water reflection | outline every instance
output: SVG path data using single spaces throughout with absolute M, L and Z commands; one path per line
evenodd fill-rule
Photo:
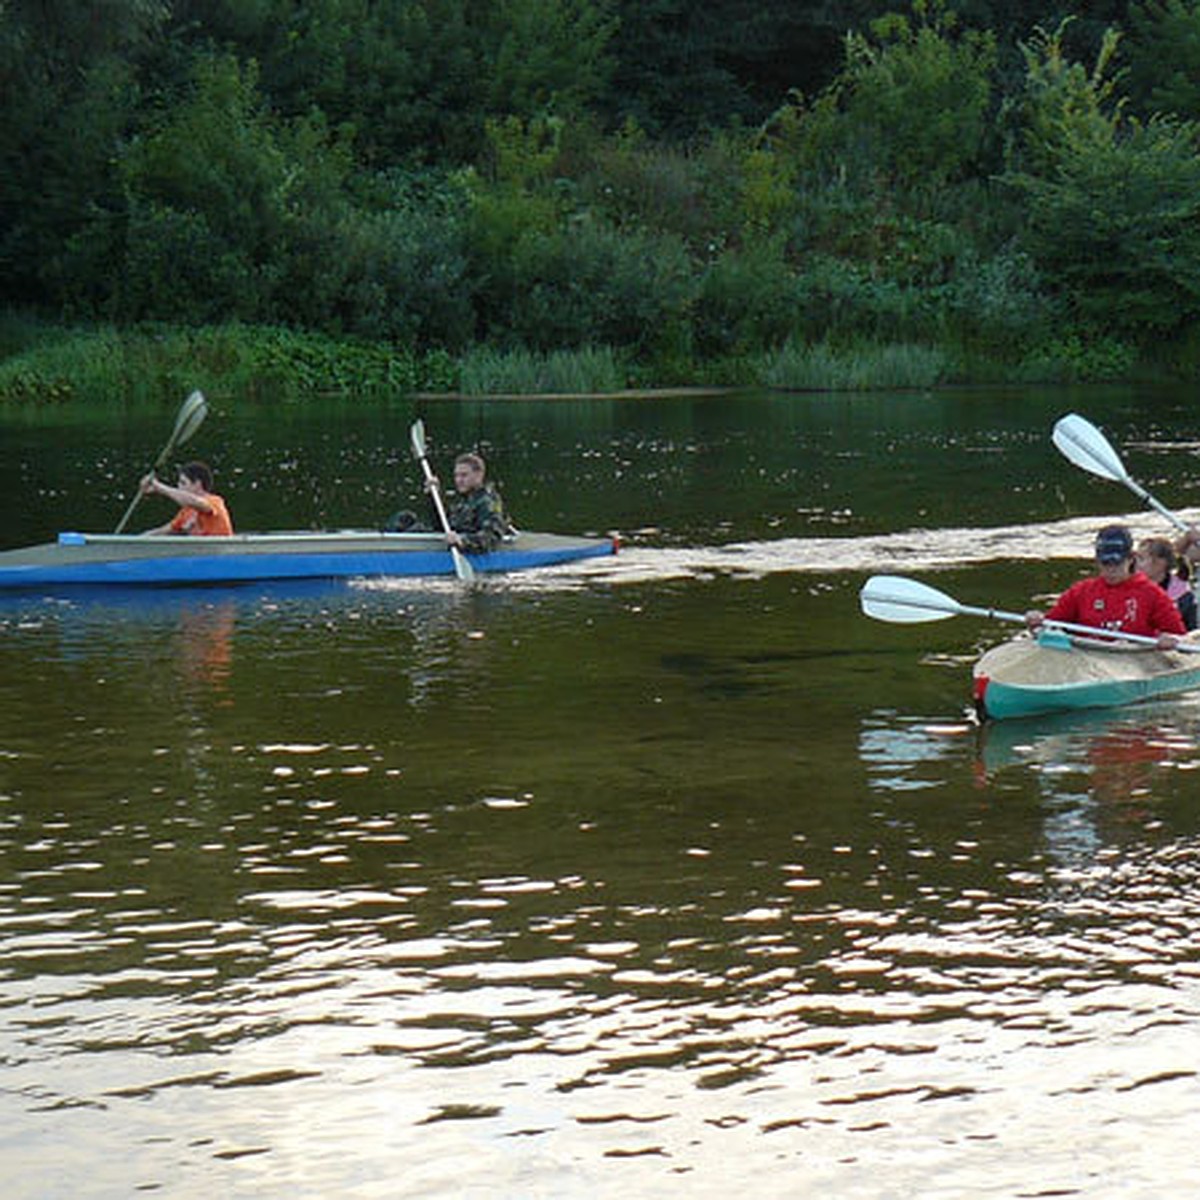
M 1075 531 L 1054 522 L 991 533 L 957 510 L 916 538 L 871 533 L 919 524 L 913 482 L 939 464 L 928 504 L 991 510 L 980 454 L 1028 508 L 1038 493 L 1023 451 L 1045 433 L 1026 413 L 939 403 L 897 415 L 895 397 L 864 406 L 773 405 L 763 438 L 723 410 L 590 412 L 611 443 L 545 409 L 473 410 L 462 419 L 529 467 L 528 509 L 554 515 L 585 448 L 582 484 L 621 468 L 623 514 L 664 529 L 605 567 L 460 588 L 397 585 L 0 604 L 0 1112 L 0 1147 L 10 1195 L 220 1194 L 270 1196 L 725 1194 L 879 1196 L 1187 1194 L 1197 1179 L 1181 1139 L 1200 1099 L 1191 1053 L 1200 1019 L 1200 818 L 1192 784 L 1198 714 L 1187 703 L 977 729 L 963 719 L 971 661 L 996 630 L 967 621 L 914 630 L 885 629 L 858 616 L 860 573 L 894 561 L 940 563 L 955 593 L 1016 608 L 1067 561 Z M 372 477 L 377 446 L 338 427 L 300 454 L 335 463 L 322 503 L 362 504 L 330 481 Z M 677 493 L 661 511 L 632 485 L 648 461 Z M 883 496 L 854 482 L 857 464 L 884 459 Z M 814 495 L 799 495 L 809 462 L 795 450 L 798 429 L 812 441 Z M 804 531 L 809 518 L 837 541 L 756 533 Z M 718 493 L 714 480 L 732 471 L 748 491 Z M 583 497 L 608 524 L 613 495 Z
M 959 742 L 974 739 L 977 726 L 966 720 L 955 722 L 902 716 L 893 710 L 877 710 L 865 716 L 859 742 L 859 755 L 867 768 L 869 786 L 887 791 L 906 791 L 944 786 L 947 782 L 945 767 L 947 760 L 963 761 L 963 756 Z
M 227 597 L 214 603 L 202 605 L 187 604 L 182 608 L 179 619 L 180 650 L 176 656 L 185 685 L 218 692 L 224 689 L 229 681 L 233 655 L 233 639 L 237 613 L 235 602 Z
M 713 814 L 661 808 L 673 832 L 650 843 L 635 815 L 647 796 L 576 796 L 574 803 L 516 795 L 414 808 L 405 804 L 404 770 L 370 783 L 379 751 L 366 744 L 262 743 L 239 750 L 239 778 L 259 785 L 183 826 L 171 808 L 92 823 L 78 812 L 4 833 L 24 911 L 8 913 L 4 980 L 11 1092 L 42 1111 L 95 1113 L 74 1125 L 86 1145 L 112 1119 L 133 1132 L 144 1186 L 218 1178 L 269 1194 L 303 1161 L 316 1191 L 344 1190 L 346 1149 L 375 1173 L 396 1154 L 428 1188 L 520 1194 L 564 1160 L 578 1163 L 560 1194 L 589 1194 L 613 1159 L 633 1161 L 639 1190 L 702 1173 L 707 1195 L 732 1185 L 737 1172 L 721 1159 L 767 1146 L 766 1192 L 837 1181 L 844 1194 L 877 1195 L 838 1159 L 916 1142 L 923 1152 L 893 1164 L 895 1186 L 919 1191 L 927 1154 L 948 1141 L 974 1164 L 951 1168 L 942 1194 L 974 1189 L 981 1169 L 1006 1169 L 1014 1140 L 1063 1189 L 1091 1119 L 1104 1112 L 1135 1120 L 1150 1091 L 1157 1111 L 1180 1117 L 1194 1095 L 1194 1074 L 1180 1055 L 1191 967 L 1200 938 L 1177 889 L 1195 888 L 1194 847 L 1186 839 L 1100 860 L 1087 875 L 1056 876 L 1018 848 L 994 811 L 900 809 L 824 831 L 799 809 L 750 802 Z M 1072 1139 L 1069 1154 L 1023 1115 L 1031 1102 Z M 99 1191 L 126 1177 L 112 1161 L 94 1166 Z M 201 888 L 185 897 L 176 870 L 184 860 Z

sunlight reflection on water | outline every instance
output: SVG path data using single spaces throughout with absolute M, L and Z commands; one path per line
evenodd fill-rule
M 1019 1189 L 1029 1157 L 1045 1187 L 1097 1196 L 1150 1185 L 1156 1157 L 1127 1126 L 1186 1124 L 1198 1093 L 1189 1035 L 1200 1012 L 1200 926 L 1193 914 L 1200 854 L 1195 839 L 1080 856 L 1035 853 L 1025 868 L 982 835 L 946 843 L 896 809 L 898 846 L 789 840 L 759 857 L 750 894 L 742 870 L 722 851 L 686 903 L 629 886 L 603 844 L 561 876 L 489 871 L 486 857 L 453 849 L 530 817 L 530 804 L 383 817 L 333 801 L 307 830 L 265 786 L 258 805 L 231 813 L 225 859 L 256 882 L 226 911 L 182 918 L 139 903 L 155 885 L 113 887 L 112 870 L 67 818 L 4 835 L 19 861 L 4 929 L 8 1097 L 58 1114 L 84 1146 L 116 1120 L 139 1149 L 137 1183 L 197 1194 L 215 1179 L 237 1192 L 388 1195 L 401 1146 L 405 1193 L 544 1194 L 547 1170 L 559 1195 L 589 1195 L 619 1162 L 624 1185 L 646 1195 L 678 1183 L 712 1197 L 737 1184 L 744 1155 L 760 1162 L 757 1195 L 831 1187 L 840 1195 L 878 1196 L 878 1181 L 858 1174 L 886 1146 L 889 1194 L 947 1196 Z M 902 725 L 889 771 L 924 770 L 929 751 L 970 755 L 963 738 L 920 744 L 921 729 Z M 256 750 L 339 771 L 363 747 L 282 741 Z M 36 1139 L 4 1150 L 35 1195 L 50 1177 Z M 90 1167 L 96 1194 L 116 1194 L 130 1178 L 117 1160 Z M 1119 1190 L 1095 1166 L 1115 1150 L 1123 1157 Z M 149 857 L 165 831 L 144 826 L 131 839 Z M 133 833 L 114 824 L 95 830 L 109 845 Z M 866 727 L 873 737 L 897 719 L 882 711 Z M 1186 1186 L 1193 1168 L 1182 1161 L 1172 1177 Z M 57 1169 L 78 1182 L 68 1150 Z
M 393 1196 L 762 1195 L 949 1197 L 1049 1193 L 1112 1197 L 1186 1194 L 1200 1179 L 1185 1142 L 1200 1092 L 1191 1049 L 1200 1015 L 1200 839 L 1190 774 L 1200 763 L 1196 701 L 979 729 L 960 718 L 958 683 L 971 656 L 961 644 L 902 652 L 823 613 L 853 605 L 855 587 L 816 574 L 911 566 L 1076 555 L 1094 520 L 1033 527 L 699 549 L 635 547 L 618 559 L 487 584 L 476 593 L 384 582 L 332 599 L 249 598 L 216 610 L 217 670 L 181 651 L 194 624 L 168 606 L 136 617 L 78 607 L 27 609 L 2 630 L 22 677 L 22 720 L 0 733 L 0 997 L 5 1075 L 0 1142 L 11 1194 Z M 677 576 L 706 579 L 705 589 L 642 588 Z

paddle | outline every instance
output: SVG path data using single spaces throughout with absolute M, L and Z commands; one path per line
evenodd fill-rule
M 429 489 L 444 533 L 448 535 L 451 531 L 449 522 L 441 494 L 436 484 L 435 477 L 427 458 L 425 435 L 423 421 L 418 418 L 411 427 L 411 439 L 413 454 L 421 464 L 427 483 L 434 484 Z M 459 580 L 465 583 L 473 582 L 475 577 L 474 571 L 466 557 L 457 547 L 452 545 L 450 549 L 456 575 Z
M 996 609 L 963 605 L 948 595 L 928 585 L 904 577 L 881 575 L 871 577 L 861 589 L 860 596 L 862 611 L 875 619 L 896 623 L 916 623 L 940 620 L 957 615 L 978 616 L 1025 624 L 1024 614 Z M 1045 626 L 1094 638 L 1111 638 L 1152 647 L 1157 647 L 1157 638 L 1059 621 L 1046 621 Z M 1200 644 L 1180 642 L 1176 648 L 1186 652 L 1200 652 Z
M 156 460 L 152 468 L 152 473 L 157 474 L 167 461 L 176 446 L 181 445 L 191 438 L 207 415 L 207 403 L 201 391 L 197 390 L 189 394 L 180 407 L 171 436 Z M 120 534 L 125 527 L 142 497 L 140 485 L 114 532 Z
M 1068 460 L 1085 470 L 1106 479 L 1122 483 L 1144 502 L 1155 509 L 1180 531 L 1188 529 L 1187 523 L 1163 505 L 1144 488 L 1129 476 L 1117 452 L 1099 430 L 1082 416 L 1072 413 L 1063 417 L 1055 424 L 1052 434 L 1052 442 Z

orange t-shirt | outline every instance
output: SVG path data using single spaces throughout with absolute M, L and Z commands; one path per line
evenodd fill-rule
M 192 507 L 182 507 L 170 523 L 171 533 L 201 536 L 228 536 L 233 534 L 232 523 L 223 499 L 215 494 L 209 493 L 204 496 L 214 511 L 207 513 Z

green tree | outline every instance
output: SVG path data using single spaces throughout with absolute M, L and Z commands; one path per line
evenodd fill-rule
M 37 305 L 87 304 L 92 283 L 114 271 L 113 247 L 122 201 L 116 162 L 135 125 L 141 99 L 138 68 L 154 51 L 166 17 L 166 5 L 152 0 L 107 0 L 101 6 L 84 0 L 66 0 L 50 5 L 29 0 L 0 2 L 0 89 L 4 118 L 0 123 L 0 267 L 9 299 Z
M 599 3 L 589 0 L 496 0 L 489 22 L 487 49 L 489 83 L 488 108 L 491 114 L 529 118 L 547 114 L 564 116 L 583 112 L 606 92 L 613 64 L 608 48 L 617 27 L 609 0 Z
M 478 10 L 474 0 L 224 0 L 174 0 L 174 28 L 179 37 L 194 45 L 211 44 L 246 62 L 252 59 L 258 64 L 260 89 L 274 110 L 293 119 L 319 109 L 331 126 L 354 129 L 357 152 L 364 165 L 380 168 L 404 161 L 465 161 L 477 150 L 481 135 L 486 84 Z
M 873 23 L 871 35 L 847 34 L 845 66 L 828 91 L 814 104 L 805 121 L 791 126 L 809 163 L 835 163 L 871 175 L 883 175 L 902 184 L 931 184 L 963 178 L 977 166 L 985 147 L 992 96 L 990 76 L 996 61 L 994 40 L 990 34 L 959 30 L 956 19 L 941 0 L 914 0 L 911 18 L 895 13 Z
M 244 68 L 227 54 L 198 57 L 191 94 L 167 112 L 160 125 L 133 141 L 122 161 L 128 208 L 127 258 L 119 289 L 119 309 L 127 315 L 204 319 L 226 318 L 265 319 L 278 312 L 278 285 L 286 268 L 290 237 L 315 211 L 330 222 L 337 219 L 341 183 L 350 164 L 326 138 L 321 120 L 281 123 L 264 108 L 252 66 Z
M 1183 0 L 1153 0 L 1143 4 L 1134 3 L 1129 6 L 1129 35 L 1125 43 L 1129 66 L 1127 83 L 1132 105 L 1141 113 L 1170 113 L 1187 118 L 1200 118 L 1200 3 Z
M 1200 130 L 1195 123 L 1158 115 L 1143 122 L 1129 115 L 1110 72 L 1120 38 L 1111 30 L 1091 72 L 1064 55 L 1060 28 L 1051 34 L 1041 30 L 1024 49 L 1029 77 L 1024 112 L 1026 136 L 1020 167 L 1006 178 L 1028 198 L 1025 243 L 1050 282 L 1063 292 L 1078 318 L 1092 327 L 1140 337 L 1176 330 L 1200 314 Z

